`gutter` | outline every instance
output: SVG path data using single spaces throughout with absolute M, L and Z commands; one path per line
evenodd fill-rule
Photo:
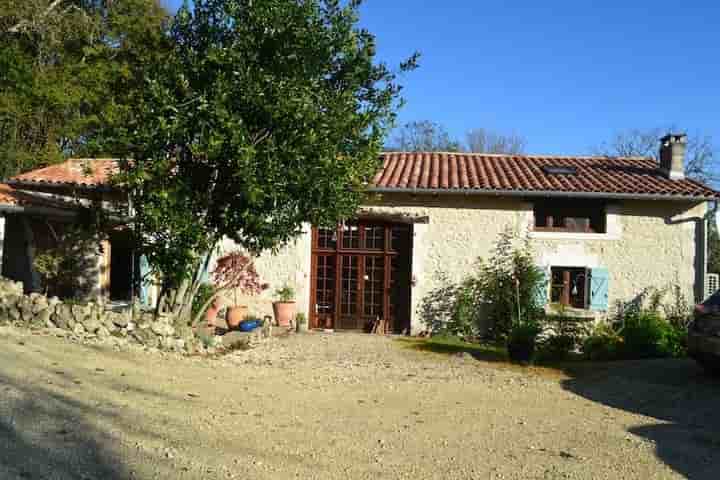
M 4 182 L 2 182 L 14 187 L 23 187 L 31 189 L 36 188 L 47 188 L 63 190 L 70 189 L 89 192 L 110 193 L 117 192 L 119 189 L 106 185 L 86 185 L 74 183 L 59 183 L 35 181 L 12 180 L 11 179 Z
M 366 189 L 367 193 L 384 194 L 400 193 L 415 194 L 450 195 L 471 196 L 495 196 L 576 198 L 632 200 L 655 200 L 678 201 L 718 201 L 717 197 L 685 195 L 659 194 L 635 194 L 604 192 L 567 192 L 548 190 L 541 191 L 533 190 L 506 190 L 458 189 L 428 188 L 387 188 L 378 187 Z
M 0 205 L 0 213 L 21 214 L 51 216 L 67 218 L 74 218 L 77 216 L 77 212 L 47 207 L 32 207 L 34 206 L 27 207 L 11 205 Z

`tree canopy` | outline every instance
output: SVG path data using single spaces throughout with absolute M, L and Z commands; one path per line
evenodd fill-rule
M 660 143 L 660 138 L 670 131 L 682 131 L 675 127 L 660 127 L 644 129 L 632 129 L 616 133 L 611 140 L 595 148 L 595 152 L 604 155 L 633 157 L 631 156 L 646 157 L 658 160 Z M 699 133 L 695 133 L 688 136 L 688 142 L 685 167 L 685 172 L 687 176 L 701 182 L 714 185 L 720 182 L 720 159 L 717 155 L 713 140 L 710 136 Z
M 123 153 L 122 174 L 118 179 L 133 193 L 134 221 L 143 254 L 183 298 L 172 301 L 184 310 L 199 286 L 200 264 L 221 238 L 228 237 L 249 252 L 276 248 L 295 237 L 305 223 L 330 224 L 353 215 L 363 195 L 363 188 L 376 171 L 384 138 L 393 124 L 401 99 L 396 74 L 415 68 L 416 55 L 393 71 L 375 59 L 376 49 L 374 35 L 358 27 L 358 0 L 343 6 L 334 0 L 196 0 L 193 9 L 181 7 L 168 34 L 174 49 L 162 62 L 156 62 L 147 71 L 147 83 L 127 123 L 114 129 L 114 148 Z
M 465 144 L 451 136 L 443 125 L 429 120 L 408 122 L 396 132 L 393 143 L 387 148 L 390 150 L 426 152 L 461 152 L 503 154 L 522 154 L 527 144 L 526 138 L 516 134 L 502 134 L 482 128 L 473 129 L 467 132 Z
M 168 14 L 157 0 L 0 0 L 0 159 L 0 179 L 56 161 L 71 155 L 91 155 L 107 153 L 100 148 L 100 140 L 114 123 L 124 123 L 127 108 L 142 85 L 144 66 L 158 59 L 168 47 L 162 28 L 168 19 Z

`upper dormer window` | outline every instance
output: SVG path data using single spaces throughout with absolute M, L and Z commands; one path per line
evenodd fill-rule
M 582 233 L 606 233 L 606 219 L 605 204 L 601 202 L 573 199 L 565 199 L 561 200 L 551 200 L 539 201 L 534 204 L 535 231 L 548 231 Z

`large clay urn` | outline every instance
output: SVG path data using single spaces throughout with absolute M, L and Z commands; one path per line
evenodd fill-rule
M 278 301 L 273 303 L 273 307 L 275 319 L 278 325 L 282 327 L 289 327 L 291 320 L 295 317 L 296 311 L 296 302 L 292 301 Z
M 228 329 L 233 330 L 237 330 L 241 322 L 245 319 L 248 314 L 248 306 L 236 306 L 228 308 L 226 319 Z

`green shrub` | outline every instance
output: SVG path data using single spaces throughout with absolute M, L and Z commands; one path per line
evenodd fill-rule
M 434 336 L 441 336 L 456 337 L 464 339 L 470 339 L 477 336 L 479 316 L 478 305 L 474 282 L 470 278 L 459 284 L 452 283 L 444 274 L 440 274 L 438 281 L 439 286 L 428 293 L 421 301 L 419 311 L 420 317 L 427 328 Z
M 529 321 L 515 322 L 511 327 L 508 333 L 507 346 L 509 358 L 514 361 L 531 362 L 535 354 L 537 337 L 543 329 L 537 321 Z
M 621 353 L 623 357 L 628 359 L 637 358 L 651 358 L 664 356 L 662 353 L 661 344 L 665 335 L 665 322 L 656 311 L 648 310 L 642 310 L 637 312 L 631 312 L 623 317 L 623 323 L 620 333 L 623 339 L 622 349 Z
M 539 301 L 538 290 L 542 288 L 544 278 L 542 273 L 535 263 L 531 247 L 527 238 L 520 244 L 515 232 L 508 228 L 501 233 L 488 261 L 480 260 L 476 282 L 477 300 L 483 304 L 483 309 L 492 328 L 492 337 L 501 338 L 509 333 L 511 326 L 517 322 L 535 322 L 541 319 L 544 313 Z
M 528 239 L 521 243 L 512 229 L 506 229 L 500 235 L 488 260 L 479 259 L 476 273 L 459 283 L 451 282 L 445 275 L 441 275 L 438 282 L 439 286 L 428 293 L 421 301 L 419 312 L 422 321 L 433 334 L 456 336 L 465 339 L 473 339 L 490 327 L 489 336 L 499 340 L 506 338 L 513 324 L 520 322 L 537 322 L 542 319 L 544 312 L 539 300 L 538 292 L 543 286 L 543 274 L 535 264 Z
M 622 348 L 623 338 L 615 331 L 611 325 L 606 322 L 595 327 L 591 333 L 584 340 L 582 346 L 582 351 L 585 358 L 595 361 L 603 361 L 619 359 Z

